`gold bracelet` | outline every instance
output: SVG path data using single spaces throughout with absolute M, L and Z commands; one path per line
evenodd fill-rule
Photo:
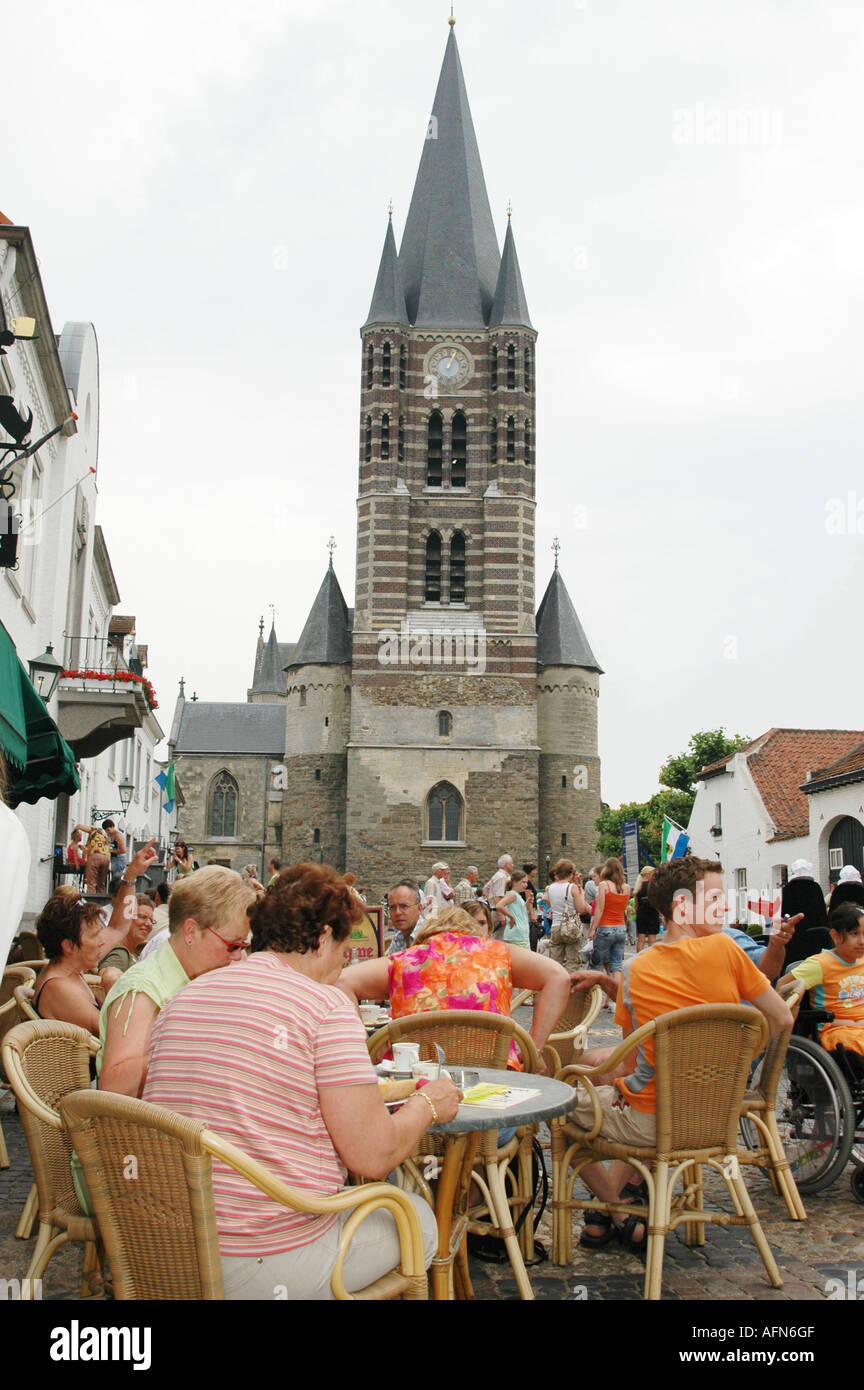
M 414 1093 L 414 1097 L 424 1099 L 430 1108 L 432 1115 L 434 1124 L 439 1124 L 439 1119 L 438 1114 L 435 1106 L 430 1097 L 426 1094 L 424 1090 L 419 1090 Z

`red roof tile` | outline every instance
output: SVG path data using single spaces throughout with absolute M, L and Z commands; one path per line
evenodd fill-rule
M 788 839 L 809 834 L 809 812 L 807 798 L 801 787 L 813 769 L 831 767 L 843 760 L 858 752 L 864 765 L 864 731 L 772 729 L 739 751 L 744 756 L 767 812 L 775 827 L 774 840 Z M 701 777 L 721 772 L 736 754 L 702 769 Z
M 12 221 L 5 216 L 1 211 L 0 214 L 0 224 L 5 225 L 15 225 Z
M 822 768 L 811 771 L 810 783 L 814 783 L 839 777 L 849 776 L 856 773 L 864 773 L 864 743 L 861 743 L 849 753 L 837 761 Z

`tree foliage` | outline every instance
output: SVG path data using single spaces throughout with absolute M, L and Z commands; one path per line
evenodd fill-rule
M 597 845 L 598 857 L 620 856 L 622 845 L 621 827 L 624 821 L 636 819 L 639 825 L 641 859 L 645 862 L 660 863 L 662 824 L 665 816 L 686 829 L 695 799 L 695 783 L 702 768 L 727 756 L 751 741 L 741 735 L 727 736 L 723 729 L 697 732 L 690 739 L 686 751 L 668 758 L 658 773 L 662 788 L 645 803 L 627 803 L 616 809 L 606 807 L 595 823 L 598 834 Z

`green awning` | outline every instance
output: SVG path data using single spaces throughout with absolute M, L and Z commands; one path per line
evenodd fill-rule
M 4 626 L 0 622 L 0 745 L 7 763 L 8 777 L 7 800 L 14 807 L 21 802 L 34 803 L 43 798 L 53 799 L 63 793 L 73 794 L 80 786 L 73 752 L 62 736 L 32 684 L 18 657 L 14 644 Z

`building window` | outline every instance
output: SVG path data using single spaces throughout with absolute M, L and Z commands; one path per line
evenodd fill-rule
M 364 457 L 366 462 L 370 462 L 372 457 L 372 420 L 371 416 L 367 416 L 365 421 L 364 434 Z
M 400 346 L 399 355 L 399 390 L 405 390 L 407 385 L 407 350 L 404 344 Z
M 425 597 L 426 602 L 440 603 L 441 599 L 442 549 L 441 535 L 437 532 L 432 532 L 428 538 L 426 548 Z
M 722 828 L 722 803 L 715 803 L 714 826 L 718 829 Z
M 834 848 L 829 850 L 829 870 L 835 870 L 839 871 L 843 866 L 843 848 Z
M 428 427 L 427 487 L 441 487 L 443 483 L 443 420 L 440 412 L 434 411 L 430 417 Z
M 382 386 L 388 389 L 391 385 L 391 346 L 389 342 L 385 342 L 382 351 Z
M 567 837 L 566 833 L 561 835 L 561 847 L 566 849 L 567 843 Z
M 740 868 L 735 870 L 736 896 L 736 920 L 742 920 L 746 919 L 748 908 L 747 868 Z
M 509 344 L 507 351 L 507 390 L 516 390 L 516 350 L 515 345 Z
M 467 483 L 467 421 L 463 412 L 457 411 L 453 418 L 451 432 L 451 487 L 465 487 Z
M 366 355 L 366 389 L 372 389 L 374 378 L 374 345 L 370 342 L 368 345 Z
M 329 717 L 325 717 L 324 722 L 325 727 L 329 727 Z
M 455 843 L 464 838 L 462 834 L 463 806 L 462 800 L 455 788 L 447 783 L 441 783 L 432 789 L 427 800 L 427 837 L 429 841 L 440 843 Z
M 524 388 L 526 392 L 530 392 L 533 388 L 533 367 L 531 349 L 526 347 L 524 353 Z
M 567 785 L 567 779 L 566 775 L 562 775 L 561 782 L 562 789 L 566 789 Z
M 506 449 L 507 462 L 511 462 L 515 460 L 515 419 L 511 415 L 507 420 Z
M 466 543 L 464 534 L 458 531 L 452 537 L 450 552 L 450 602 L 455 603 L 466 603 Z
M 440 737 L 447 737 L 451 736 L 453 719 L 451 714 L 445 710 L 438 713 L 438 733 Z
M 381 456 L 382 460 L 388 460 L 390 456 L 390 415 L 385 413 L 381 418 Z
M 529 419 L 526 419 L 524 425 L 524 445 L 525 465 L 530 466 L 532 459 L 532 442 L 531 423 Z
M 313 831 L 313 844 L 318 845 L 321 841 L 321 833 L 319 828 L 315 828 Z
M 403 462 L 405 457 L 405 417 L 400 415 L 398 425 L 397 448 L 397 456 L 399 462 Z
M 498 461 L 498 423 L 496 418 L 491 418 L 489 425 L 489 460 L 490 468 L 497 467 Z
M 498 350 L 497 346 L 493 346 L 491 350 L 491 361 L 490 365 L 491 377 L 491 391 L 498 391 Z
M 306 706 L 306 696 L 307 694 L 305 686 L 301 686 L 299 692 L 299 704 L 301 708 Z
M 237 782 L 226 771 L 218 773 L 211 787 L 209 825 L 209 836 L 216 838 L 231 838 L 236 836 L 238 795 Z

